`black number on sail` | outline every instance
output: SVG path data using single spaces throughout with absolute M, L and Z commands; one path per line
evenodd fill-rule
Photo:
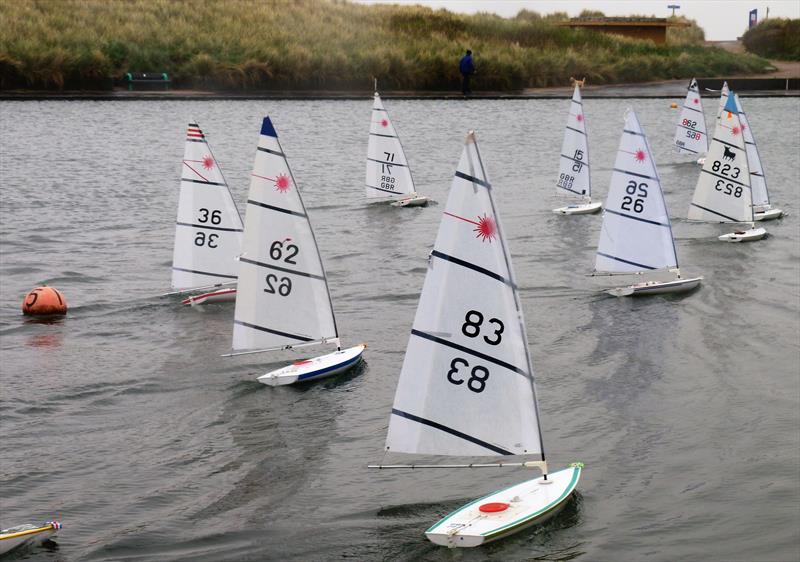
M 482 324 L 485 316 L 480 312 L 476 310 L 469 310 L 465 316 L 465 321 L 461 329 L 463 334 L 468 337 L 474 338 L 480 335 Z M 497 338 L 491 338 L 485 335 L 483 338 L 485 342 L 491 345 L 497 345 L 501 342 L 504 329 L 504 325 L 502 321 L 496 318 L 491 318 L 487 323 L 494 324 L 496 328 L 492 335 Z
M 289 244 L 284 248 L 283 244 L 289 240 L 285 240 L 283 241 L 275 241 L 271 244 L 269 253 L 271 258 L 277 261 L 282 259 L 286 263 L 296 265 L 296 263 L 293 259 L 299 252 L 299 247 L 293 244 Z M 284 250 L 286 251 L 286 255 L 283 254 Z
M 719 191 L 727 195 L 731 195 L 736 198 L 740 198 L 742 194 L 742 186 L 735 186 L 731 183 L 725 183 L 723 179 L 718 179 L 715 185 L 715 190 Z
M 475 365 L 470 372 L 470 377 L 467 381 L 467 386 L 472 392 L 479 393 L 484 391 L 490 374 L 487 368 L 480 365 Z M 459 366 L 469 367 L 468 361 L 459 357 L 455 357 L 450 364 L 450 369 L 447 374 L 447 380 L 454 385 L 460 385 L 465 382 L 463 378 L 454 378 L 458 373 Z
M 202 223 L 206 223 L 210 220 L 211 223 L 217 225 L 221 223 L 221 210 L 216 210 L 210 211 L 206 208 L 200 208 L 199 211 L 202 216 L 198 218 L 198 222 Z
M 268 274 L 266 277 L 266 288 L 264 288 L 264 292 L 272 294 L 276 293 L 282 296 L 288 296 L 290 293 L 292 288 L 292 284 L 290 279 L 286 277 L 279 278 L 274 274 Z M 275 285 L 277 282 L 277 291 Z
M 637 213 L 643 212 L 644 199 L 648 196 L 648 185 L 643 182 L 641 183 L 631 180 L 626 187 L 626 192 L 629 196 L 624 196 L 621 206 L 623 210 L 631 211 L 632 210 Z M 636 200 L 632 197 L 636 195 Z
M 211 233 L 207 235 L 203 232 L 197 232 L 194 240 L 194 244 L 198 246 L 207 246 L 210 248 L 217 248 L 216 240 L 218 239 L 219 235 L 217 234 Z

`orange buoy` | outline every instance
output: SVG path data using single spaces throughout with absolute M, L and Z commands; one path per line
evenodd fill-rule
M 22 313 L 28 315 L 64 315 L 67 311 L 67 302 L 63 295 L 57 290 L 51 287 L 43 286 L 31 290 L 25 297 L 22 304 Z
M 678 104 L 676 102 L 672 102 L 670 106 L 670 107 L 674 109 L 677 108 L 678 108 Z

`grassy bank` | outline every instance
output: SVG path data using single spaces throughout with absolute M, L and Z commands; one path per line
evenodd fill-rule
M 589 83 L 599 84 L 761 72 L 767 62 L 752 55 L 736 56 L 719 49 L 697 45 L 698 27 L 671 34 L 670 44 L 661 46 L 556 26 L 553 22 L 567 17 L 565 13 L 546 17 L 524 10 L 510 20 L 488 14 L 462 15 L 414 6 L 366 6 L 339 1 L 309 0 L 0 0 L 0 88 L 82 89 L 108 87 L 129 71 L 168 72 L 175 87 L 230 89 L 368 89 L 376 75 L 383 89 L 447 90 L 459 87 L 458 61 L 466 47 L 473 49 L 478 70 L 474 88 L 485 90 L 505 90 L 568 84 L 570 76 L 588 78 Z
M 800 60 L 800 19 L 769 19 L 763 21 L 753 28 L 748 30 L 742 37 L 742 42 L 748 51 L 764 57 L 782 60 Z

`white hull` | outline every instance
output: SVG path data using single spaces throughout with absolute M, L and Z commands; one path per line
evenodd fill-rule
M 0 530 L 0 555 L 4 554 L 25 544 L 30 544 L 39 543 L 53 536 L 60 528 L 60 524 L 52 522 L 40 527 L 33 525 L 22 525 L 8 529 Z
M 783 216 L 783 210 L 775 208 L 770 208 L 760 211 L 756 210 L 754 213 L 754 220 L 758 221 L 771 220 L 779 218 Z
M 554 213 L 564 215 L 571 215 L 592 214 L 602 210 L 602 202 L 595 202 L 593 203 L 570 205 L 552 210 Z
M 356 346 L 314 358 L 297 361 L 292 364 L 277 370 L 270 372 L 258 377 L 258 381 L 266 385 L 275 386 L 291 384 L 297 382 L 304 382 L 333 376 L 341 373 L 355 366 L 361 361 L 363 352 L 366 347 L 365 343 Z
M 733 242 L 739 242 L 754 241 L 762 239 L 766 234 L 766 230 L 762 227 L 754 228 L 742 231 L 737 231 L 717 237 L 720 241 Z
M 220 289 L 212 292 L 195 295 L 183 300 L 181 304 L 194 306 L 199 305 L 222 303 L 231 302 L 235 302 L 236 298 L 236 288 L 228 288 L 226 289 Z
M 649 281 L 628 286 L 611 289 L 607 291 L 608 294 L 619 297 L 624 296 L 638 296 L 687 292 L 695 289 L 701 284 L 702 276 L 697 278 L 679 279 L 664 282 L 656 281 Z
M 449 547 L 475 547 L 511 535 L 532 525 L 541 523 L 557 514 L 566 504 L 576 487 L 581 473 L 581 466 L 574 466 L 548 475 L 548 484 L 543 484 L 543 477 L 530 480 L 494 493 L 474 501 L 448 515 L 426 531 L 427 538 L 436 544 Z M 495 512 L 485 512 L 480 507 L 498 503 L 507 505 L 505 509 Z
M 398 207 L 407 207 L 426 206 L 430 200 L 427 196 L 414 194 L 412 196 L 400 199 L 391 203 L 391 206 Z

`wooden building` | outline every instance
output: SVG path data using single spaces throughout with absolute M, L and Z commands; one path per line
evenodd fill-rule
M 642 40 L 651 40 L 657 44 L 666 43 L 667 27 L 689 27 L 688 23 L 684 22 L 670 21 L 665 18 L 640 18 L 618 17 L 586 17 L 584 18 L 572 18 L 568 21 L 560 22 L 560 26 L 575 28 L 583 28 L 605 33 L 615 34 Z

